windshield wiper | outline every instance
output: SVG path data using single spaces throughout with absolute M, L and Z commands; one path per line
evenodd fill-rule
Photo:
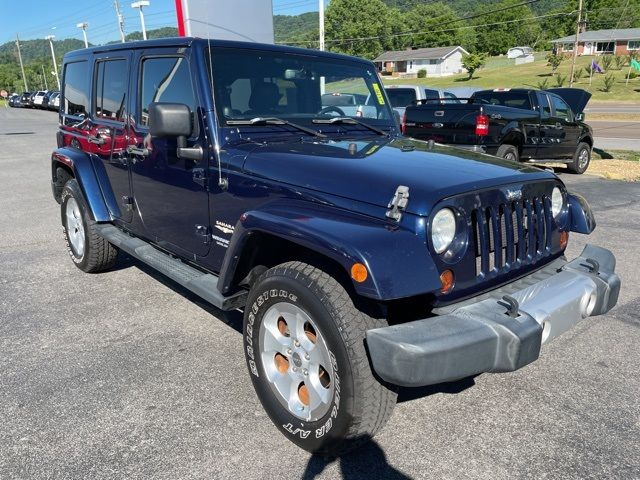
M 327 136 L 317 131 L 289 121 L 275 117 L 256 117 L 251 119 L 231 120 L 226 121 L 226 125 L 286 125 L 313 136 L 325 138 Z
M 317 118 L 312 120 L 313 123 L 320 124 L 346 124 L 359 125 L 363 126 L 376 133 L 387 137 L 388 133 L 365 122 L 355 119 L 351 117 L 333 117 L 329 119 L 325 119 Z

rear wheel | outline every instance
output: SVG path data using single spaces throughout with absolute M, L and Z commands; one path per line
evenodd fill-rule
M 568 169 L 573 173 L 580 174 L 584 173 L 587 169 L 589 165 L 591 156 L 591 149 L 590 145 L 584 142 L 579 143 L 575 153 L 574 154 L 573 161 L 567 164 Z
M 96 223 L 89 215 L 87 206 L 79 186 L 75 179 L 70 179 L 64 187 L 61 196 L 61 217 L 64 235 L 69 255 L 78 268 L 86 272 L 96 272 L 108 269 L 114 265 L 117 258 L 118 249 L 111 244 L 97 233 Z
M 519 153 L 517 147 L 508 144 L 504 144 L 499 147 L 497 151 L 496 156 L 509 160 L 516 162 L 520 161 L 519 160 Z
M 244 318 L 244 337 L 245 355 L 255 390 L 263 406 L 273 422 L 288 439 L 310 452 L 328 455 L 338 455 L 358 447 L 373 437 L 389 418 L 395 404 L 396 392 L 376 379 L 371 369 L 364 342 L 366 329 L 386 326 L 386 321 L 374 319 L 357 310 L 345 289 L 333 278 L 321 270 L 300 262 L 289 262 L 267 270 L 256 282 L 250 291 Z

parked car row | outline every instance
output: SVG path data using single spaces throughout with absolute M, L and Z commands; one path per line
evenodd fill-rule
M 10 108 L 11 107 L 35 108 L 58 111 L 60 104 L 60 91 L 48 90 L 44 91 L 24 92 L 20 95 L 16 94 L 11 95 L 8 100 Z

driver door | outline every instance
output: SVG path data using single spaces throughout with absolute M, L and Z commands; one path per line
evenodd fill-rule
M 136 65 L 139 82 L 136 94 L 136 113 L 130 138 L 129 152 L 131 160 L 133 194 L 144 235 L 168 250 L 189 258 L 205 256 L 209 250 L 209 218 L 208 193 L 202 178 L 207 169 L 208 148 L 198 111 L 194 76 L 190 66 L 189 50 L 171 48 L 144 50 L 138 57 Z M 202 146 L 204 153 L 201 160 L 177 158 L 177 138 L 162 137 L 152 138 L 149 133 L 148 107 L 151 102 L 179 103 L 187 105 L 192 113 L 192 135 L 187 140 L 187 147 Z

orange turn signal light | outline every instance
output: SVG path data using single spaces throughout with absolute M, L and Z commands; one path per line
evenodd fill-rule
M 560 232 L 560 245 L 561 249 L 565 249 L 568 243 L 569 237 L 569 233 L 565 231 L 561 231 L 563 232 Z
M 351 268 L 351 275 L 352 279 L 359 283 L 363 283 L 367 279 L 368 275 L 367 269 L 364 264 L 358 263 L 354 263 Z
M 453 288 L 455 280 L 454 273 L 450 270 L 444 270 L 440 275 L 441 287 L 440 291 L 444 294 L 448 293 Z

